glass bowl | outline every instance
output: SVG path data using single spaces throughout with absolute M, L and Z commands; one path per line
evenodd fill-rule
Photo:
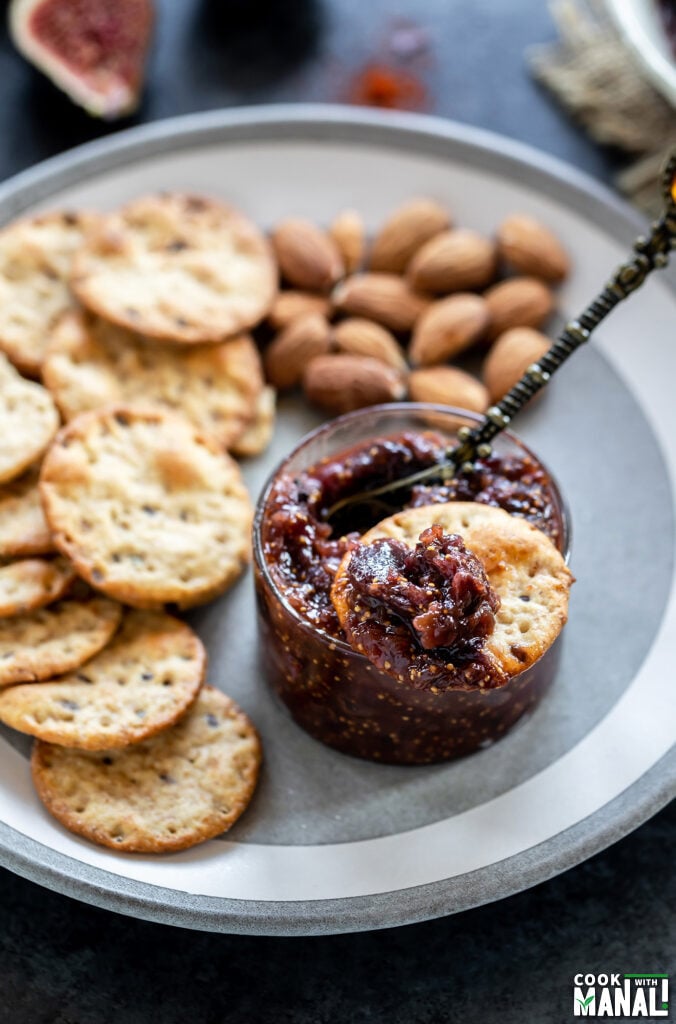
M 466 411 L 417 403 L 370 407 L 335 419 L 306 436 L 272 474 L 258 502 L 254 523 L 254 566 L 260 651 L 267 681 L 300 726 L 318 740 L 347 754 L 383 763 L 414 765 L 445 761 L 474 752 L 495 742 L 540 701 L 554 679 L 560 653 L 560 638 L 529 668 L 514 676 L 503 687 L 490 690 L 444 690 L 437 692 L 416 690 L 381 671 L 344 640 L 312 625 L 291 605 L 269 570 L 264 543 L 269 498 L 275 482 L 281 474 L 298 474 L 326 458 L 379 436 L 434 430 L 452 441 L 460 424 L 473 425 L 482 418 Z M 496 454 L 527 454 L 545 469 L 551 481 L 552 504 L 559 527 L 559 548 L 567 560 L 570 546 L 570 517 L 556 482 L 541 460 L 515 436 L 505 431 L 493 443 Z

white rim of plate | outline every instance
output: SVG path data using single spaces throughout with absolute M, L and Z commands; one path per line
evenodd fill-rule
M 575 865 L 626 834 L 664 806 L 676 793 L 676 710 L 669 686 L 670 637 L 676 636 L 676 594 L 673 588 L 653 647 L 632 683 L 600 723 L 558 761 L 503 795 L 451 818 L 402 833 L 358 842 L 299 847 L 220 842 L 160 859 L 110 854 L 63 832 L 50 848 L 0 821 L 0 863 L 17 873 L 70 896 L 134 916 L 196 929 L 257 934 L 313 934 L 370 929 L 408 923 L 463 910 L 520 891 Z M 132 129 L 49 160 L 0 186 L 0 219 L 6 221 L 57 192 L 99 174 L 158 154 L 223 142 L 285 140 L 290 142 L 327 141 L 406 150 L 414 146 L 425 155 L 457 160 L 530 183 L 533 189 L 577 210 L 622 243 L 630 243 L 642 223 L 636 214 L 600 184 L 553 158 L 491 133 L 420 115 L 387 114 L 330 106 L 257 107 L 187 116 Z M 646 411 L 670 471 L 673 497 L 676 472 L 676 411 L 666 398 Z M 219 878 L 237 875 L 236 898 L 211 895 L 204 871 L 217 846 Z M 491 852 L 471 860 L 452 843 L 459 821 L 480 849 L 490 821 Z M 613 777 L 587 772 L 602 733 L 605 748 L 620 752 Z M 531 807 L 538 810 L 516 836 L 511 827 L 514 808 L 527 790 Z M 633 378 L 639 398 L 651 384 L 647 373 Z M 650 740 L 628 745 L 628 726 L 632 740 L 638 731 Z M 621 364 L 627 353 L 614 351 L 611 361 Z M 13 795 L 19 803 L 25 796 L 21 782 Z M 547 798 L 557 780 L 557 802 Z M 162 885 L 147 880 L 162 873 Z M 673 282 L 663 282 L 676 295 Z

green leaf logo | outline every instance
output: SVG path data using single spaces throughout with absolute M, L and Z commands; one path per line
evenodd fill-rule
M 581 1006 L 585 1007 L 587 1006 L 594 1000 L 595 996 L 591 995 L 585 1000 L 584 1001 L 578 998 L 579 999 L 575 1000 L 579 1002 Z

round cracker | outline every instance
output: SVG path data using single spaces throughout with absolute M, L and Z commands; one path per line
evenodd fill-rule
M 0 618 L 16 616 L 48 605 L 63 597 L 77 578 L 70 561 L 60 556 L 53 559 L 25 559 L 0 566 Z
M 8 619 L 0 619 L 0 687 L 22 682 L 38 682 L 76 669 L 105 646 L 119 625 L 122 610 L 120 605 L 103 597 L 98 597 L 88 601 L 63 600 L 47 607 Z
M 560 552 L 546 535 L 524 519 L 510 514 L 501 509 L 473 502 L 452 502 L 407 509 L 385 519 L 363 535 L 360 542 L 366 544 L 381 538 L 394 538 L 414 549 L 422 531 L 435 524 L 440 524 L 446 534 L 460 534 L 467 548 L 482 562 L 491 585 L 500 598 L 500 607 L 496 614 L 495 630 L 486 640 L 485 651 L 509 678 L 531 666 L 552 644 L 567 621 L 568 597 L 573 578 Z M 348 552 L 343 559 L 334 580 L 331 596 L 342 627 L 346 621 L 348 612 L 345 569 L 350 556 Z
M 230 448 L 233 455 L 243 458 L 255 457 L 267 449 L 271 441 L 275 425 L 276 392 L 272 387 L 267 386 L 261 391 L 256 403 L 254 418 L 244 431 L 234 442 Z
M 156 338 L 188 344 L 220 341 L 255 325 L 265 316 L 276 294 L 277 274 L 269 244 L 257 227 L 239 212 L 215 200 L 199 196 L 174 193 L 139 198 L 106 217 L 78 253 L 73 265 L 72 287 L 84 305 L 114 323 Z
M 52 553 L 55 549 L 50 531 L 45 518 L 38 486 L 39 476 L 39 467 L 34 466 L 19 478 L 0 487 L 0 559 L 32 556 Z
M 261 758 L 260 742 L 252 723 L 230 698 L 210 686 L 204 686 L 188 713 L 172 728 L 151 739 L 120 750 L 92 753 L 35 741 L 31 764 L 35 788 L 48 811 L 69 830 L 101 845 L 126 852 L 168 852 L 184 849 L 220 834 L 232 826 L 250 802 L 256 784 Z
M 32 376 L 39 376 L 49 334 L 61 314 L 74 305 L 69 283 L 73 255 L 81 245 L 86 234 L 96 222 L 96 214 L 61 211 L 19 220 L 0 231 L 0 348 L 22 372 Z
M 237 464 L 211 440 L 182 418 L 159 410 L 122 407 L 81 414 L 62 430 L 43 463 L 40 485 L 45 511 L 57 548 L 71 558 L 77 570 L 90 584 L 121 601 L 139 607 L 157 607 L 170 601 L 184 608 L 210 600 L 234 582 L 249 559 L 252 507 Z
M 70 420 L 80 413 L 113 404 L 156 406 L 185 415 L 196 426 L 215 437 L 224 448 L 230 446 L 247 428 L 264 382 L 259 352 L 249 335 L 242 335 L 222 343 L 190 347 L 171 345 L 163 346 L 81 310 L 64 315 L 54 331 L 43 366 L 43 378 L 66 420 Z
M 26 380 L 17 372 L 6 357 L 0 353 L 0 484 L 20 476 L 34 461 L 38 460 L 52 440 L 59 426 L 59 417 L 57 409 L 48 391 L 40 385 Z
M 187 710 L 197 697 L 206 672 L 206 653 L 198 636 L 184 622 L 163 613 L 132 610 L 127 612 L 117 633 L 106 647 L 76 671 L 53 681 L 11 687 L 0 693 L 0 721 L 20 731 L 53 743 L 88 750 L 111 749 L 142 741 L 172 726 Z

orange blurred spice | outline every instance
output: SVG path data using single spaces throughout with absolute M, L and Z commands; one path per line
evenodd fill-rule
M 418 109 L 425 105 L 427 97 L 425 88 L 416 77 L 383 64 L 367 64 L 352 80 L 349 93 L 349 101 L 355 104 L 392 109 Z

